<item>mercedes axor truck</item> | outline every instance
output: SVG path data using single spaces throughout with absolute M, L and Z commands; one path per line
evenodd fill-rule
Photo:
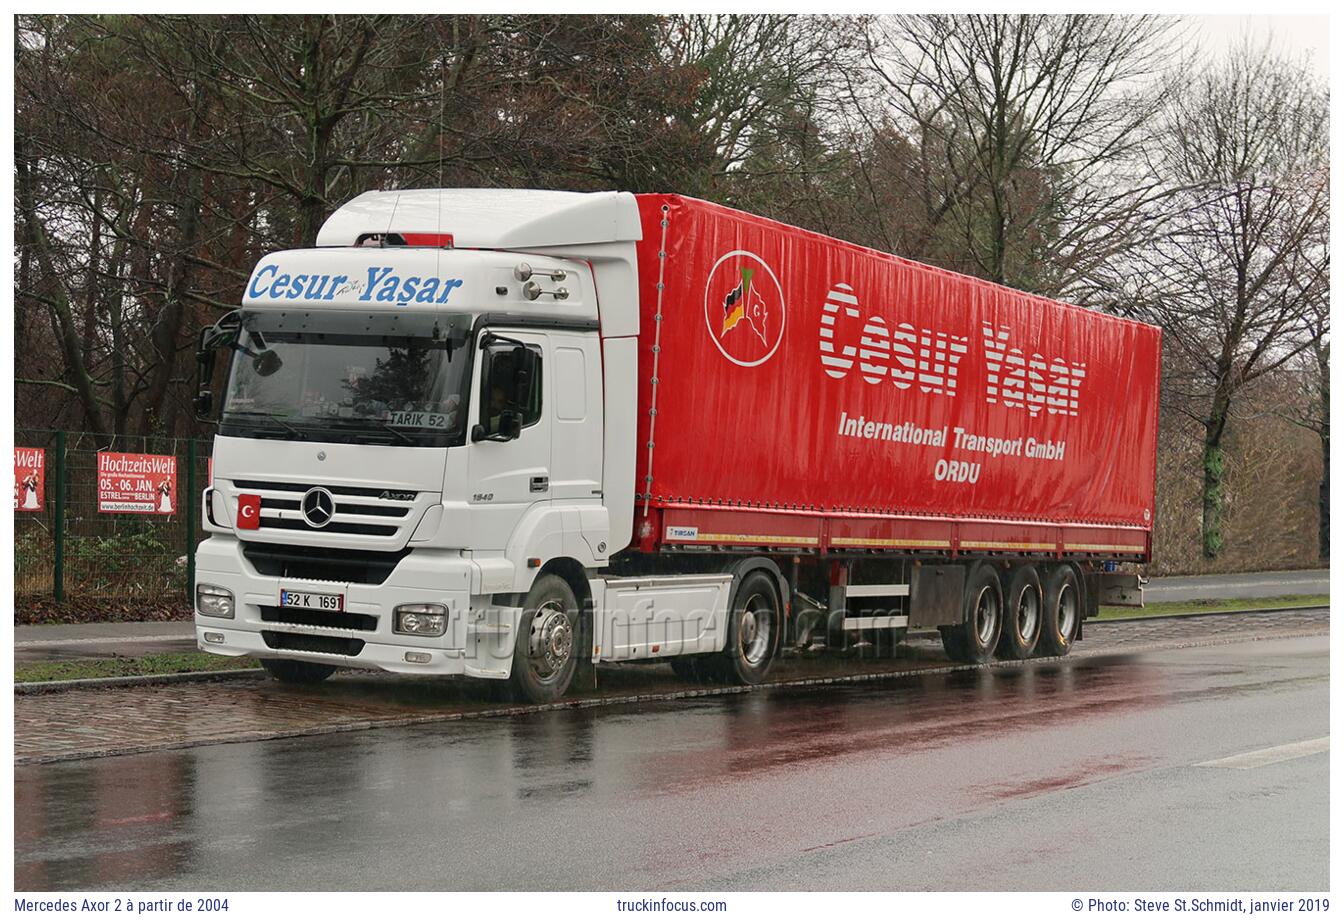
M 945 271 L 706 202 L 673 195 L 450 189 L 367 192 L 337 209 L 310 248 L 268 254 L 254 267 L 237 309 L 201 333 L 198 411 L 219 421 L 196 561 L 195 621 L 200 648 L 226 656 L 255 655 L 281 681 L 318 681 L 342 667 L 508 681 L 522 700 L 549 701 L 564 695 L 580 665 L 667 659 L 682 676 L 756 684 L 787 648 L 825 650 L 937 628 L 947 654 L 961 663 L 1067 653 L 1100 603 L 1141 604 L 1139 579 L 1119 566 L 1149 560 L 1153 520 L 1160 348 L 1159 329 Z

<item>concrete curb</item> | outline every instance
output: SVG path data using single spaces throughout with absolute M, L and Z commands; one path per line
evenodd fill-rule
M 1139 614 L 1086 621 L 1094 625 L 1152 620 L 1176 620 L 1252 614 L 1263 614 L 1325 610 L 1330 610 L 1328 605 L 1301 605 L 1297 606 L 1261 608 L 1169 614 L 1155 614 L 1149 615 Z
M 1298 639 L 1328 634 L 1328 627 L 1267 635 L 1247 634 L 1196 639 L 1159 640 L 1116 648 L 1097 649 L 1071 653 L 1070 657 L 1045 657 L 1019 661 L 993 661 L 986 665 L 935 665 L 927 668 L 818 677 L 806 677 L 747 686 L 703 686 L 678 690 L 570 700 L 547 704 L 498 706 L 485 709 L 372 719 L 275 731 L 252 731 L 205 739 L 169 741 L 125 747 L 13 758 L 15 767 L 140 754 L 215 745 L 264 741 L 431 724 L 444 724 L 490 718 L 512 717 L 564 710 L 578 710 L 800 688 L 902 681 L 958 672 L 982 672 L 989 669 L 1006 670 L 1042 663 L 1066 663 L 1072 660 L 1123 656 L 1141 652 L 1213 647 L 1247 642 Z

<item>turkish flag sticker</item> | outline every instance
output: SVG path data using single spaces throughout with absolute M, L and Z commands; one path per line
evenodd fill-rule
M 240 494 L 238 497 L 237 528 L 251 530 L 258 529 L 260 516 L 260 496 L 253 494 Z

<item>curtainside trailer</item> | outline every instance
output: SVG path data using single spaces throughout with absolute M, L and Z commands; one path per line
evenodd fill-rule
M 265 255 L 245 285 L 240 308 L 201 333 L 198 411 L 219 421 L 196 568 L 196 626 L 200 648 L 225 655 L 255 655 L 282 681 L 319 681 L 341 666 L 507 680 L 522 699 L 544 702 L 564 695 L 580 663 L 668 659 L 681 675 L 756 684 L 787 648 L 830 649 L 937 628 L 948 655 L 963 663 L 1067 653 L 1100 603 L 1142 604 L 1138 578 L 1118 566 L 1150 559 L 1161 333 L 1154 327 L 1005 288 L 694 199 L 671 195 L 456 189 L 365 193 L 336 210 L 311 248 Z M 228 355 L 220 400 L 212 395 L 217 354 Z

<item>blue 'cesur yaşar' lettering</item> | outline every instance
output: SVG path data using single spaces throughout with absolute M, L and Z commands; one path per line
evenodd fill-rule
M 367 283 L 357 300 L 362 301 L 434 303 L 441 304 L 446 302 L 451 291 L 464 283 L 458 278 L 446 278 L 396 275 L 391 267 L 375 266 L 367 269 Z M 295 274 L 281 273 L 277 265 L 265 265 L 254 273 L 248 288 L 248 297 L 293 300 L 318 301 L 330 301 L 349 279 L 347 275 L 304 273 Z

